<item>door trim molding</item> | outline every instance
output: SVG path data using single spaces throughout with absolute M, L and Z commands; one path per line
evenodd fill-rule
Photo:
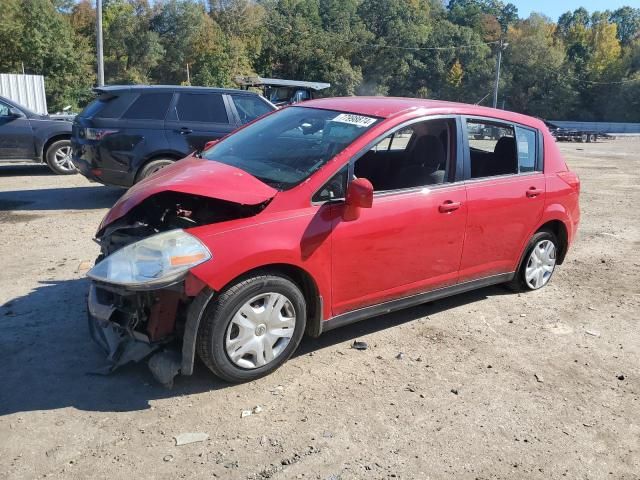
M 384 314 L 436 300 L 466 292 L 480 288 L 507 282 L 514 278 L 516 272 L 511 272 L 491 276 L 421 293 L 350 311 L 333 317 L 327 320 L 320 322 L 319 334 L 328 331 L 375 316 Z

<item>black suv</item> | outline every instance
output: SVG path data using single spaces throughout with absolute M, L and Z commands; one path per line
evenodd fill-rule
M 76 170 L 71 160 L 70 140 L 72 128 L 70 120 L 57 119 L 53 116 L 37 114 L 22 106 L 4 97 L 0 97 L 0 161 L 17 161 L 32 160 L 38 162 L 46 162 L 51 169 L 58 174 L 74 174 Z
M 193 152 L 202 150 L 207 142 L 223 137 L 240 126 L 277 108 L 256 93 L 238 90 L 201 87 L 155 86 L 108 86 L 95 89 L 99 97 L 86 107 L 74 120 L 72 141 L 73 161 L 82 174 L 91 180 L 105 184 L 129 187 L 163 167 Z

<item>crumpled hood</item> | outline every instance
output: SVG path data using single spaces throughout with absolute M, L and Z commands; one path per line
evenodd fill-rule
M 197 158 L 192 156 L 181 160 L 172 165 L 166 167 L 155 174 L 130 188 L 114 205 L 102 221 L 98 231 L 109 224 L 128 213 L 131 209 L 152 195 L 165 191 L 171 191 L 208 197 L 244 205 L 256 205 L 264 202 L 274 197 L 277 191 L 248 173 L 240 169 L 214 161 Z

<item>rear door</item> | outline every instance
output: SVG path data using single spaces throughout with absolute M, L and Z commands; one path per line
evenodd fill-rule
M 542 156 L 539 134 L 536 130 L 513 124 L 478 118 L 465 118 L 466 126 L 463 130 L 465 145 L 465 169 L 468 215 L 460 272 L 460 282 L 468 281 L 514 271 L 524 247 L 541 219 L 545 201 L 545 181 L 543 173 Z M 492 131 L 491 135 L 478 135 L 479 131 Z
M 225 136 L 237 127 L 235 119 L 228 112 L 226 99 L 222 93 L 202 92 L 181 92 L 176 95 L 165 124 L 166 128 L 166 135 L 171 149 L 181 152 L 186 155 L 194 151 L 202 150 L 207 142 Z
M 6 103 L 0 101 L 0 159 L 17 159 L 30 160 L 34 158 L 35 154 L 35 149 L 32 128 L 29 119 L 24 115 L 17 117 L 9 114 L 9 111 L 12 106 Z

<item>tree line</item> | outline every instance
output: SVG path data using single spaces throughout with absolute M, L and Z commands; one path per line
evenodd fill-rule
M 590 13 L 582 7 L 564 14 L 556 21 L 537 13 L 520 19 L 515 5 L 495 0 L 346 0 L 154 0 L 103 0 L 103 20 L 105 83 L 183 84 L 234 87 L 237 74 L 331 82 L 327 95 L 387 95 L 421 97 L 490 105 L 498 48 L 503 48 L 499 107 L 551 119 L 627 121 L 640 122 L 640 9 L 629 7 Z M 25 73 L 45 75 L 49 109 L 55 110 L 67 105 L 81 109 L 91 98 L 96 79 L 95 4 L 89 0 L 4 0 L 0 1 L 0 73 Z

